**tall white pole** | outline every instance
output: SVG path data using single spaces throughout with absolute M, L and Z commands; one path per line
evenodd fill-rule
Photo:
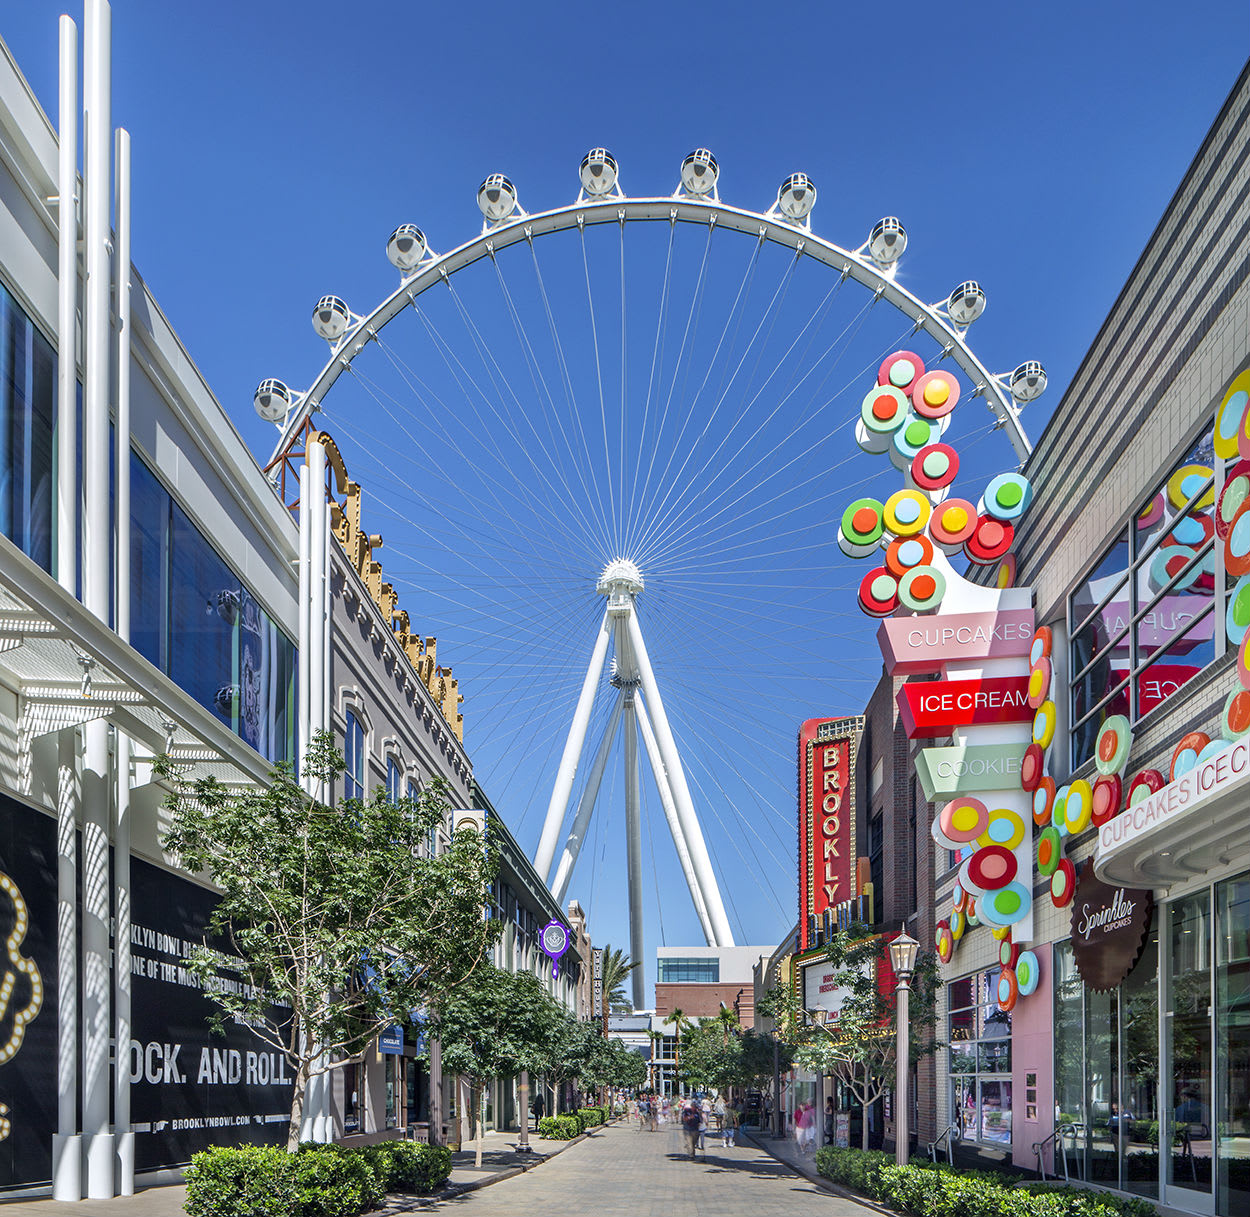
M 78 49 L 77 27 L 69 16 L 60 17 L 58 216 L 57 522 L 57 578 L 61 586 L 73 595 L 77 594 L 77 516 L 80 485 L 77 470 L 77 445 L 78 261 L 77 257 Z
M 110 286 L 111 12 L 107 0 L 85 0 L 84 239 L 86 268 L 85 327 L 83 574 L 84 606 L 106 624 L 110 615 L 110 547 L 112 527 L 109 499 Z M 103 719 L 87 723 L 84 729 L 82 927 L 82 1119 L 87 1198 L 106 1199 L 114 1195 L 114 1146 L 110 1126 L 110 910 L 109 837 L 112 795 L 108 726 Z
M 695 874 L 688 847 L 683 833 L 657 740 L 646 711 L 644 699 L 639 695 L 635 700 L 635 712 L 670 833 L 698 917 L 708 946 L 715 945 L 715 937 L 706 905 Z
M 601 675 L 612 630 L 609 615 L 606 611 L 595 644 L 559 767 L 534 863 L 539 877 L 544 883 L 548 882 L 560 831 L 566 811 L 581 752 L 584 744 L 597 685 Z
M 624 749 L 627 861 L 631 961 L 638 965 L 631 971 L 633 1004 L 635 1010 L 646 1008 L 643 963 L 645 956 L 643 916 L 641 825 L 639 791 L 639 771 L 634 691 L 624 693 Z
M 326 636 L 324 614 L 324 596 L 326 541 L 326 516 L 324 508 L 326 469 L 326 453 L 322 443 L 310 438 L 306 446 L 306 475 L 305 496 L 301 501 L 301 512 L 308 511 L 310 571 L 309 596 L 309 744 L 316 733 L 324 729 L 324 697 L 326 654 Z M 330 792 L 325 792 L 319 782 L 309 787 L 313 797 L 329 802 Z
M 695 811 L 676 745 L 659 692 L 635 611 L 631 611 L 627 618 L 628 638 L 638 667 L 643 689 L 653 716 L 656 735 L 673 794 L 680 823 L 689 848 L 694 871 L 709 913 L 716 946 L 734 946 L 734 941 L 705 842 Z
M 907 1165 L 910 1155 L 910 1139 L 909 1122 L 910 1102 L 908 1094 L 910 1072 L 909 1065 L 909 997 L 910 993 L 909 978 L 899 977 L 897 987 L 897 1024 L 895 1122 L 896 1128 L 896 1164 Z
M 304 754 L 311 740 L 311 653 L 312 649 L 311 628 L 311 512 L 308 494 L 309 484 L 307 462 L 300 465 L 298 473 L 300 506 L 299 516 L 298 615 L 298 656 L 297 687 L 298 703 L 296 733 L 297 767 L 302 788 L 311 795 L 311 785 L 304 762 Z
M 563 906 L 572 873 L 585 840 L 613 741 L 621 718 L 624 695 L 618 694 L 605 729 L 560 860 L 550 888 L 558 904 Z
M 124 128 L 116 131 L 116 239 L 115 264 L 117 335 L 116 340 L 117 397 L 115 415 L 116 456 L 114 478 L 116 573 L 116 632 L 125 641 L 130 641 L 131 529 L 131 488 L 130 484 L 131 430 L 131 158 L 130 135 Z
M 78 992 L 77 886 L 78 853 L 77 836 L 80 798 L 77 731 L 66 727 L 58 733 L 58 827 L 57 916 L 58 1038 L 57 1073 L 58 1118 L 57 1133 L 53 1139 L 52 1192 L 54 1200 L 81 1201 L 82 1145 L 77 1122 L 78 1024 L 77 1010 Z

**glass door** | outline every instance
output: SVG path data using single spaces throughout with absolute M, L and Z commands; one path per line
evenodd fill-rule
M 1216 1094 L 1218 1211 L 1231 1217 L 1250 1217 L 1250 876 L 1242 876 L 1216 887 L 1216 1041 L 1217 1077 Z
M 1165 1051 L 1159 1143 L 1165 1204 L 1196 1213 L 1213 1213 L 1215 1131 L 1212 1122 L 1213 1078 L 1212 912 L 1210 888 L 1168 905 L 1166 923 L 1167 958 L 1163 1038 Z

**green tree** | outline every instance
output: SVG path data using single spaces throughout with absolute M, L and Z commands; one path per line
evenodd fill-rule
M 546 1043 L 559 1027 L 562 1010 L 534 975 L 528 972 L 512 973 L 486 963 L 467 982 L 440 999 L 432 1009 L 430 1033 L 440 1039 L 443 1070 L 467 1077 L 479 1092 L 475 1164 L 481 1166 L 487 1086 L 493 1078 L 511 1078 L 521 1071 L 542 1072 Z
M 714 1088 L 721 1090 L 740 1084 L 742 1073 L 742 1046 L 740 1036 L 729 1032 L 717 1019 L 710 1019 L 687 1029 L 682 1038 L 681 1054 L 678 1076 L 681 1081 L 700 1089 Z
M 696 1024 L 679 1008 L 674 1008 L 667 1017 L 667 1023 L 674 1028 L 674 1072 L 680 1077 L 682 1046 L 682 1039 L 684 1034 L 692 1029 Z
M 627 996 L 625 986 L 632 972 L 640 966 L 639 961 L 632 961 L 622 949 L 613 948 L 609 945 L 604 946 L 602 981 L 605 1011 L 609 1010 L 614 1013 L 632 1013 L 633 1007 L 631 999 Z
M 200 946 L 186 962 L 217 1008 L 213 1023 L 246 1022 L 260 1039 L 284 1055 L 294 1076 L 287 1149 L 297 1147 L 309 1078 L 356 1058 L 378 1034 L 436 996 L 454 992 L 486 958 L 495 930 L 482 916 L 492 874 L 479 834 L 460 830 L 444 855 L 423 858 L 421 848 L 433 826 L 443 822 L 450 805 L 446 783 L 435 780 L 416 798 L 389 802 L 380 789 L 368 800 L 346 800 L 333 808 L 307 798 L 287 764 L 274 767 L 267 784 L 245 791 L 227 789 L 211 777 L 189 784 L 174 764 L 163 758 L 157 769 L 173 786 L 165 804 L 171 825 L 163 843 L 190 872 L 204 872 L 222 893 Z M 305 757 L 305 771 L 331 789 L 345 766 L 328 733 L 318 734 Z
M 556 1108 L 558 1112 L 564 1084 L 581 1078 L 586 1065 L 603 1039 L 598 1022 L 579 1020 L 560 1006 L 554 1024 L 542 1047 L 539 1070 L 556 1088 Z

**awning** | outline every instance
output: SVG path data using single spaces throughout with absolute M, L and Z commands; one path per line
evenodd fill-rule
M 1250 737 L 1235 742 L 1100 827 L 1094 871 L 1101 880 L 1141 888 L 1165 888 L 1250 855 Z
M 153 755 L 167 752 L 192 780 L 211 775 L 230 786 L 255 785 L 267 780 L 270 764 L 164 674 L 138 654 L 4 537 L 0 536 L 0 682 L 18 691 L 18 784 L 29 774 L 29 750 L 35 739 L 71 726 L 105 718 Z

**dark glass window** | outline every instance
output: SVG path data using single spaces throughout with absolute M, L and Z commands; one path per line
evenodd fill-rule
M 364 799 L 365 759 L 364 731 L 354 713 L 348 710 L 346 717 L 344 752 L 346 767 L 344 774 L 344 796 L 349 799 Z
M 996 996 L 997 970 L 976 973 L 948 985 L 950 1079 L 951 1083 L 951 1120 L 959 1126 L 963 1139 L 994 1144 L 1012 1143 L 1011 1014 L 999 1011 Z
M 388 755 L 387 760 L 387 787 L 388 799 L 392 802 L 398 802 L 402 796 L 401 791 L 402 784 L 400 767 L 394 755 Z
M 718 983 L 720 979 L 719 970 L 719 960 L 715 958 L 685 957 L 672 957 L 658 959 L 658 981 L 668 983 Z
M 170 497 L 159 481 L 140 458 L 132 453 L 130 478 L 132 519 L 131 538 L 131 643 L 138 652 L 160 669 L 168 670 L 167 615 L 164 608 L 169 599 L 168 566 L 170 546 Z

